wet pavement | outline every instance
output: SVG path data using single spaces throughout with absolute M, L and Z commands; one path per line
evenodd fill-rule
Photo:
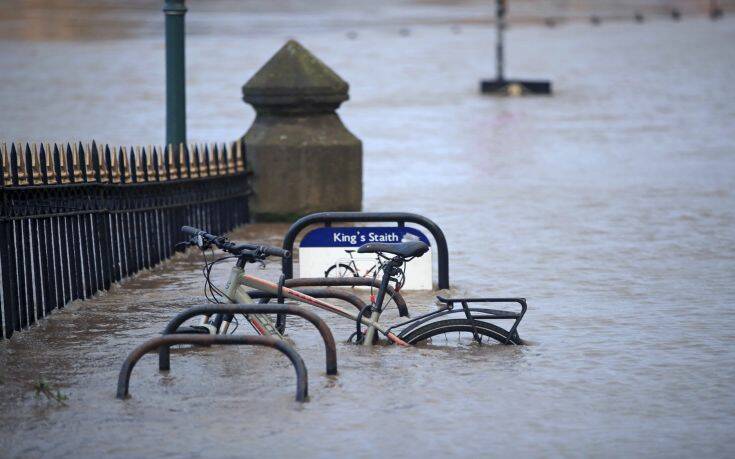
M 552 98 L 497 99 L 477 95 L 478 79 L 492 76 L 492 31 L 482 21 L 490 19 L 481 3 L 381 3 L 369 18 L 362 7 L 337 2 L 337 11 L 327 17 L 289 2 L 231 13 L 232 3 L 218 1 L 201 13 L 190 4 L 191 36 L 188 43 L 189 133 L 191 140 L 222 141 L 243 134 L 253 117 L 239 99 L 239 87 L 290 36 L 298 39 L 351 83 L 351 98 L 339 112 L 348 128 L 365 142 L 364 210 L 404 210 L 426 214 L 444 229 L 449 245 L 452 295 L 527 296 L 530 307 L 519 333 L 534 345 L 400 349 L 388 346 L 366 349 L 342 343 L 355 325 L 324 314 L 338 341 L 339 376 L 325 376 L 322 342 L 309 324 L 294 320 L 288 328 L 310 371 L 310 402 L 301 406 L 293 401 L 294 373 L 286 359 L 269 349 L 215 348 L 174 353 L 170 374 L 158 374 L 155 356 L 145 357 L 133 372 L 130 401 L 114 399 L 118 367 L 131 348 L 160 331 L 172 314 L 203 300 L 199 254 L 182 255 L 91 300 L 75 303 L 0 346 L 0 457 L 329 456 L 392 454 L 409 457 L 460 455 L 732 457 L 735 452 L 735 311 L 735 97 L 730 87 L 735 73 L 735 21 L 731 15 L 713 23 L 702 14 L 702 2 L 678 2 L 686 16 L 678 23 L 660 16 L 641 25 L 619 19 L 595 28 L 581 19 L 553 28 L 542 27 L 540 18 L 557 9 L 570 18 L 586 16 L 602 3 L 579 9 L 560 1 L 533 17 L 531 2 L 520 2 L 518 15 L 536 20 L 513 27 L 508 34 L 509 76 L 552 79 L 556 93 Z M 143 6 L 116 12 L 127 27 L 110 27 L 105 41 L 72 32 L 89 11 L 69 15 L 71 37 L 7 38 L 0 42 L 1 135 L 5 139 L 54 141 L 76 138 L 129 143 L 159 143 L 163 135 L 163 49 L 153 13 Z M 288 225 L 250 225 L 233 232 L 234 239 L 278 243 Z M 43 377 L 68 397 L 65 407 L 34 395 L 34 382 Z M 429 293 L 407 292 L 406 297 L 414 313 L 434 306 Z M 631 2 L 618 2 L 609 12 L 627 16 Z M 273 261 L 261 274 L 276 279 L 279 264 Z M 665 12 L 664 2 L 651 1 L 646 11 Z M 6 18 L 2 24 L 27 24 L 31 19 Z M 229 266 L 218 266 L 214 277 L 223 279 Z M 37 18 L 40 7 L 22 14 Z

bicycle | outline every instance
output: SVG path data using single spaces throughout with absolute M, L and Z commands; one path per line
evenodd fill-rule
M 397 243 L 368 243 L 358 248 L 357 253 L 373 253 L 384 260 L 382 280 L 375 300 L 356 313 L 284 286 L 282 277 L 280 282 L 276 283 L 244 273 L 247 264 L 262 263 L 270 256 L 290 258 L 291 253 L 280 248 L 265 245 L 237 244 L 224 237 L 213 235 L 196 228 L 185 226 L 181 230 L 191 237 L 186 245 L 195 245 L 204 251 L 214 246 L 229 254 L 212 262 L 206 262 L 203 271 L 205 278 L 205 293 L 210 301 L 219 303 L 221 297 L 232 303 L 253 303 L 252 299 L 244 287 L 250 288 L 320 308 L 355 322 L 356 330 L 347 341 L 370 346 L 379 341 L 378 332 L 395 345 L 405 346 L 429 342 L 436 336 L 457 332 L 460 337 L 462 333 L 469 334 L 472 341 L 482 344 L 483 337 L 493 339 L 503 344 L 514 345 L 525 344 L 518 334 L 517 328 L 527 309 L 525 298 L 449 298 L 437 297 L 441 305 L 438 309 L 389 326 L 380 325 L 379 320 L 385 309 L 384 302 L 390 282 L 397 282 L 402 276 L 402 266 L 407 262 L 426 253 L 430 248 L 422 241 L 413 241 Z M 249 314 L 246 318 L 258 334 L 275 336 L 284 339 L 285 322 L 280 324 L 265 314 Z M 213 317 L 203 315 L 202 322 L 195 329 L 199 332 L 226 335 L 235 316 L 217 314 Z M 230 259 L 236 259 L 224 289 L 217 288 L 211 281 L 211 270 L 215 264 Z M 472 307 L 469 303 L 518 303 L 521 312 Z M 508 331 L 489 320 L 514 320 Z M 455 308 L 455 304 L 460 304 L 462 308 Z M 451 314 L 463 314 L 458 317 Z

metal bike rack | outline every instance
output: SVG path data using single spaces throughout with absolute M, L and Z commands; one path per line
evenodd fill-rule
M 300 356 L 292 347 L 282 340 L 267 336 L 243 335 L 207 335 L 185 334 L 169 334 L 150 339 L 133 350 L 125 360 L 119 373 L 117 391 L 117 399 L 126 399 L 129 394 L 129 382 L 132 371 L 137 362 L 146 354 L 156 349 L 167 348 L 173 345 L 187 344 L 203 346 L 220 345 L 254 345 L 268 347 L 278 350 L 289 358 L 295 369 L 297 378 L 296 401 L 305 402 L 308 395 L 308 385 L 307 370 L 303 360 Z
M 319 331 L 324 341 L 326 352 L 326 374 L 331 375 L 337 374 L 337 359 L 335 342 L 332 333 L 324 321 L 316 314 L 294 305 L 280 304 L 271 305 L 267 304 L 213 304 L 192 307 L 180 313 L 169 322 L 163 332 L 164 336 L 175 334 L 180 325 L 189 319 L 200 315 L 225 314 L 282 314 L 299 316 L 312 323 Z M 159 370 L 166 371 L 170 369 L 170 344 L 162 343 L 159 348 Z M 234 336 L 232 335 L 212 335 L 179 334 L 175 336 Z
M 438 285 L 439 289 L 449 288 L 448 246 L 444 234 L 438 225 L 429 219 L 418 214 L 398 212 L 322 212 L 308 215 L 301 218 L 292 224 L 285 236 L 282 247 L 286 250 L 293 252 L 293 247 L 296 238 L 301 231 L 307 227 L 314 224 L 323 223 L 328 226 L 335 222 L 392 222 L 397 223 L 399 227 L 403 227 L 407 223 L 417 224 L 428 230 L 435 239 L 438 256 Z M 282 270 L 287 279 L 293 278 L 293 257 L 282 259 Z
M 308 278 L 286 279 L 284 285 L 290 288 L 295 288 L 313 286 L 333 287 L 344 286 L 348 287 L 361 286 L 370 286 L 379 289 L 381 285 L 381 281 L 377 279 L 361 277 L 346 277 L 344 278 Z M 393 298 L 401 317 L 408 317 L 409 315 L 407 306 L 405 300 L 402 295 L 389 285 L 387 288 L 386 293 Z M 299 291 L 308 294 L 305 290 L 299 289 Z M 364 307 L 364 303 L 360 306 Z
M 328 288 L 299 288 L 298 291 L 306 295 L 317 298 L 338 299 L 349 303 L 359 310 L 363 309 L 367 304 L 361 298 L 351 293 L 346 291 Z M 253 299 L 266 300 L 277 299 L 278 295 L 273 293 L 256 290 L 246 292 Z M 261 301 L 260 304 L 266 304 L 267 302 Z

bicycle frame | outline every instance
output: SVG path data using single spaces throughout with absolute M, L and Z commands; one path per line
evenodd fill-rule
M 374 314 L 370 318 L 362 317 L 350 311 L 322 300 L 309 296 L 295 290 L 285 287 L 281 287 L 281 292 L 284 297 L 312 305 L 355 321 L 359 318 L 361 323 L 368 327 L 368 331 L 372 330 L 372 335 L 377 330 L 384 334 L 389 340 L 399 345 L 407 346 L 409 345 L 377 322 L 378 317 Z M 278 294 L 279 286 L 275 283 L 252 276 L 244 274 L 240 277 L 241 286 L 243 285 L 274 294 Z M 372 342 L 365 344 L 371 344 Z
M 279 286 L 275 283 L 249 275 L 244 273 L 244 262 L 239 261 L 231 270 L 225 289 L 225 293 L 231 302 L 247 304 L 253 302 L 244 287 L 252 288 L 274 294 L 279 294 Z M 281 287 L 280 291 L 283 297 L 314 306 L 357 322 L 359 315 L 343 308 L 286 287 Z M 267 314 L 248 314 L 248 320 L 260 335 L 271 335 L 284 339 L 283 335 L 278 331 L 272 319 Z M 372 337 L 377 329 L 391 341 L 399 345 L 407 346 L 407 344 L 386 328 L 378 323 L 379 315 L 374 312 L 370 318 L 360 316 L 360 322 L 368 328 L 368 334 Z M 228 321 L 223 321 L 219 328 L 220 335 L 226 333 L 230 325 Z M 202 316 L 202 325 L 208 323 L 210 316 Z M 372 339 L 364 344 L 372 345 Z

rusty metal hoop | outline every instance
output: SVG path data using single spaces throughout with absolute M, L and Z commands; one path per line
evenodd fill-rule
M 146 354 L 158 348 L 182 344 L 189 344 L 202 346 L 221 345 L 254 345 L 268 347 L 275 349 L 287 356 L 295 368 L 297 380 L 295 401 L 305 402 L 308 395 L 308 379 L 306 366 L 302 358 L 292 347 L 282 340 L 273 337 L 249 335 L 207 335 L 185 334 L 171 334 L 155 337 L 145 342 L 133 350 L 124 361 L 119 373 L 117 389 L 117 398 L 122 400 L 129 396 L 129 382 L 132 371 L 137 362 Z
M 322 319 L 314 313 L 294 305 L 282 304 L 223 304 L 217 305 L 211 304 L 191 307 L 175 316 L 167 325 L 163 332 L 164 336 L 174 334 L 178 328 L 187 320 L 193 317 L 201 315 L 210 315 L 218 313 L 225 314 L 282 314 L 299 316 L 312 323 L 320 333 L 324 342 L 326 357 L 326 371 L 328 375 L 337 375 L 337 358 L 335 341 L 330 329 Z M 163 343 L 159 348 L 159 370 L 166 371 L 170 369 L 170 344 Z M 231 335 L 210 335 L 214 336 L 233 336 Z M 187 334 L 181 334 L 177 336 L 187 336 Z M 194 335 L 198 336 L 211 336 L 209 335 Z
M 335 287 L 343 286 L 346 287 L 365 286 L 374 287 L 377 289 L 381 288 L 381 281 L 377 279 L 362 277 L 346 277 L 344 278 L 304 278 L 286 279 L 284 285 L 290 288 L 294 288 L 312 286 Z M 395 291 L 393 287 L 389 285 L 386 290 L 386 294 L 393 298 L 401 317 L 408 317 L 409 315 L 407 306 L 405 300 L 400 293 Z
M 297 290 L 303 294 L 317 298 L 324 298 L 341 300 L 351 304 L 358 310 L 361 310 L 368 304 L 356 295 L 347 291 L 324 287 L 326 288 L 298 288 Z M 278 295 L 268 292 L 257 290 L 253 290 L 246 293 L 253 299 L 265 299 L 269 300 L 278 298 Z

